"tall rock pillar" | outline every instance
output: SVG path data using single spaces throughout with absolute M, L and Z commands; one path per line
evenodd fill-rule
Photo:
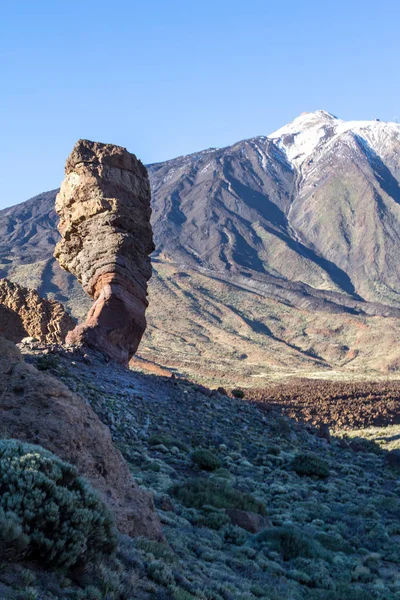
M 85 344 L 100 350 L 116 361 L 126 365 L 137 349 L 146 327 L 145 311 L 148 305 L 147 297 L 147 283 L 151 276 L 151 264 L 149 256 L 154 249 L 151 225 L 150 188 L 146 167 L 123 147 L 84 140 L 79 140 L 66 161 L 65 177 L 56 200 L 56 210 L 60 219 L 58 227 L 62 238 L 56 247 L 54 254 L 61 267 L 75 275 L 94 302 L 87 316 L 86 322 L 79 325 L 67 335 L 66 342 L 79 345 Z

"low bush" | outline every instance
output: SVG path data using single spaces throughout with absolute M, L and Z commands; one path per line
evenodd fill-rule
M 281 448 L 280 450 L 279 446 L 271 445 L 269 446 L 267 446 L 265 450 L 265 453 L 270 455 L 273 456 L 279 456 L 281 452 Z
M 374 596 L 364 588 L 353 586 L 355 585 L 340 585 L 339 583 L 338 589 L 334 591 L 326 590 L 309 590 L 308 598 L 311 600 L 374 600 L 375 596 Z M 389 596 L 382 596 L 387 598 Z
M 224 483 L 219 485 L 209 480 L 202 478 L 188 480 L 186 483 L 173 486 L 170 491 L 184 506 L 200 509 L 208 505 L 217 508 L 235 508 L 249 511 L 265 515 L 266 513 L 264 504 L 249 494 L 240 491 L 232 488 Z
M 89 484 L 79 477 L 75 468 L 39 446 L 28 445 L 15 440 L 0 440 L 0 556 L 15 560 L 32 557 L 52 565 L 70 567 L 78 563 L 83 564 L 104 553 L 110 553 L 116 545 L 116 535 L 111 517 L 105 506 Z
M 292 433 L 292 428 L 290 423 L 288 419 L 282 416 L 278 416 L 271 424 L 270 430 L 272 435 L 285 438 L 289 437 Z
M 212 507 L 204 507 L 204 509 L 193 518 L 192 521 L 196 526 L 206 527 L 210 529 L 219 530 L 226 525 L 230 524 L 230 519 L 228 515 L 222 510 L 216 509 Z
M 239 389 L 233 389 L 232 392 L 232 394 L 235 398 L 242 399 L 245 397 L 245 393 L 243 390 Z
M 50 369 L 56 370 L 59 365 L 59 358 L 56 356 L 51 354 L 47 354 L 38 358 L 36 365 L 37 369 L 41 371 L 52 370 Z
M 155 559 L 159 559 L 164 562 L 171 563 L 175 561 L 176 557 L 167 544 L 150 540 L 146 538 L 136 538 L 136 548 L 147 554 L 151 554 Z
M 152 434 L 148 439 L 148 445 L 151 446 L 163 445 L 168 448 L 176 447 L 183 452 L 188 452 L 189 448 L 187 444 L 178 439 L 172 437 L 168 435 L 156 434 Z
M 319 558 L 327 556 L 327 551 L 323 549 L 319 543 L 315 541 L 296 527 L 286 525 L 284 526 L 276 527 L 263 530 L 252 538 L 251 543 L 256 546 L 267 546 L 273 551 L 279 552 L 285 561 L 300 557 L 307 558 Z
M 173 600 L 196 600 L 196 597 L 191 594 L 182 588 L 174 587 L 172 589 L 172 596 Z
M 345 540 L 339 535 L 328 534 L 324 532 L 318 532 L 315 536 L 316 541 L 317 541 L 324 547 L 329 550 L 333 552 L 342 552 L 348 554 L 354 553 L 354 549 L 350 543 Z
M 221 462 L 219 458 L 214 454 L 210 451 L 206 449 L 196 449 L 191 455 L 192 462 L 197 465 L 200 469 L 208 471 L 213 471 L 217 469 L 221 466 Z
M 327 478 L 329 475 L 329 467 L 327 462 L 320 458 L 316 454 L 310 453 L 302 453 L 297 455 L 296 455 L 292 462 L 292 468 L 298 475 L 303 476 L 313 476 L 321 478 Z

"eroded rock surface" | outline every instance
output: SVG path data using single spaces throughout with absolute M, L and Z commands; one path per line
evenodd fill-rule
M 113 445 L 109 429 L 100 420 L 83 398 L 73 393 L 62 383 L 50 375 L 37 371 L 34 367 L 23 362 L 19 350 L 10 342 L 0 336 L 0 419 L 2 436 L 37 444 L 53 452 L 63 459 L 75 465 L 81 474 L 85 476 L 98 491 L 115 516 L 117 525 L 121 532 L 134 536 L 142 535 L 159 540 L 163 537 L 160 523 L 154 508 L 154 503 L 151 494 L 139 488 L 135 483 L 121 454 Z
M 67 333 L 75 327 L 75 321 L 58 301 L 42 299 L 37 292 L 23 287 L 6 279 L 0 279 L 0 335 L 16 343 L 20 342 L 25 337 L 33 337 L 44 343 L 52 344 L 64 342 Z
M 150 189 L 147 170 L 137 158 L 122 147 L 83 140 L 79 140 L 67 160 L 65 170 L 65 177 L 56 200 L 56 210 L 60 218 L 59 227 L 62 239 L 56 246 L 55 255 L 61 267 L 75 275 L 85 290 L 95 301 L 89 312 L 85 323 L 80 325 L 68 335 L 67 342 L 74 344 L 86 344 L 102 351 L 122 364 L 127 364 L 137 349 L 146 327 L 145 313 L 147 306 L 147 282 L 151 276 L 151 265 L 149 255 L 154 249 L 151 226 Z

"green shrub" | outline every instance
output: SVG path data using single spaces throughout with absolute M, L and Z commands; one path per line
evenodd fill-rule
M 219 485 L 209 480 L 201 478 L 188 480 L 185 484 L 178 484 L 172 487 L 170 491 L 184 506 L 200 509 L 207 505 L 217 508 L 236 508 L 253 512 L 265 515 L 266 513 L 264 504 L 249 494 L 244 493 L 232 488 L 224 483 Z
M 59 358 L 56 356 L 51 354 L 47 354 L 38 358 L 36 365 L 37 369 L 41 371 L 52 370 L 50 369 L 56 370 L 59 365 Z
M 278 446 L 272 445 L 268 446 L 267 446 L 265 450 L 265 453 L 270 455 L 273 456 L 279 456 L 281 452 L 281 450 Z
M 154 560 L 147 565 L 147 573 L 150 579 L 161 585 L 167 586 L 174 583 L 174 577 L 171 569 L 167 566 L 160 560 Z
M 15 560 L 24 557 L 34 557 L 52 565 L 69 567 L 78 563 L 83 564 L 103 553 L 109 553 L 115 548 L 116 536 L 111 517 L 106 508 L 97 495 L 83 479 L 79 478 L 76 469 L 39 446 L 28 445 L 15 440 L 0 440 L 0 554 Z
M 174 587 L 172 589 L 172 596 L 173 600 L 196 600 L 196 597 L 191 594 L 182 588 Z
M 89 586 L 83 590 L 79 590 L 76 595 L 76 600 L 102 600 L 103 596 L 101 591 L 97 588 L 94 586 Z
M 350 543 L 345 540 L 338 534 L 334 535 L 323 532 L 317 532 L 315 535 L 315 539 L 324 547 L 329 550 L 335 552 L 342 552 L 348 554 L 354 553 L 354 550 Z
M 0 542 L 1 558 L 6 560 L 17 561 L 23 558 L 28 553 L 29 541 L 29 537 L 24 532 L 20 521 L 15 513 L 8 511 L 6 512 L 0 507 Z
M 280 553 L 285 561 L 299 557 L 308 558 L 317 558 L 324 557 L 328 554 L 321 546 L 308 535 L 304 534 L 299 528 L 292 526 L 286 525 L 263 530 L 252 538 L 251 543 L 257 546 L 267 545 L 272 550 Z
M 159 559 L 165 562 L 171 563 L 175 561 L 176 557 L 167 544 L 155 541 L 139 537 L 141 538 L 136 538 L 136 548 L 137 548 L 147 554 L 151 554 L 155 559 Z
M 364 588 L 357 587 L 353 585 L 342 585 L 338 584 L 338 589 L 334 591 L 326 590 L 309 590 L 308 598 L 311 600 L 373 600 L 374 596 Z M 382 597 L 386 598 L 389 596 L 384 596 Z
M 204 507 L 201 513 L 196 513 L 196 516 L 192 520 L 193 523 L 198 526 L 205 527 L 216 530 L 220 530 L 224 526 L 230 523 L 230 519 L 228 515 L 222 510 L 211 507 Z
M 315 476 L 321 478 L 327 478 L 329 475 L 329 467 L 326 461 L 320 458 L 316 454 L 310 453 L 302 453 L 297 455 L 296 455 L 292 462 L 292 467 L 297 474 L 301 476 Z
M 192 462 L 197 465 L 200 469 L 208 471 L 213 471 L 217 469 L 221 466 L 221 462 L 219 458 L 210 451 L 206 449 L 196 449 L 191 455 Z
M 271 425 L 271 433 L 275 436 L 277 436 L 285 438 L 289 437 L 292 433 L 292 428 L 290 423 L 288 419 L 282 416 L 278 416 L 275 420 Z
M 163 445 L 168 448 L 176 447 L 183 452 L 188 452 L 189 450 L 188 445 L 181 441 L 168 435 L 156 434 L 152 434 L 148 439 L 148 445 L 151 446 Z
M 232 524 L 227 524 L 222 528 L 221 533 L 223 538 L 226 543 L 238 545 L 239 546 L 245 543 L 249 535 L 246 531 L 239 527 Z
M 235 398 L 242 399 L 245 397 L 245 393 L 243 390 L 239 389 L 233 389 L 232 392 L 232 394 Z

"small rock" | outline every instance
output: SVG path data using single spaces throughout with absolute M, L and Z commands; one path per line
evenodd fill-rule
M 32 344 L 39 341 L 38 340 L 38 339 L 34 337 L 24 337 L 21 341 L 20 343 L 24 345 L 27 345 Z

